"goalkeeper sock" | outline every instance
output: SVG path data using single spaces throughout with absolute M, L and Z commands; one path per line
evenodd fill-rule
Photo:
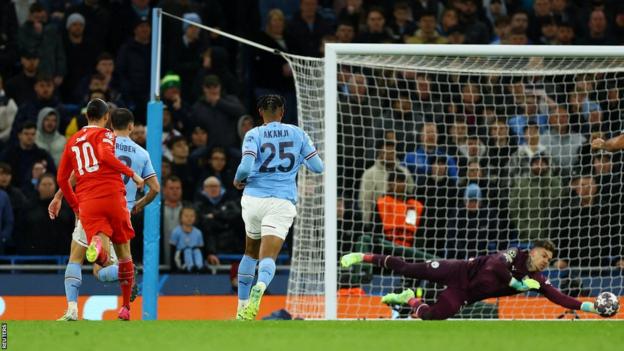
M 68 304 L 73 303 L 77 303 L 77 299 L 79 294 L 79 289 L 81 285 L 82 281 L 81 269 L 81 265 L 77 263 L 71 263 L 71 262 L 67 264 L 64 280 L 65 291 Z
M 258 282 L 261 282 L 265 284 L 265 287 L 268 287 L 274 276 L 276 268 L 276 265 L 274 259 L 270 257 L 266 257 L 261 260 L 259 264 L 258 275 Z
M 123 259 L 119 259 L 119 264 L 118 277 L 122 293 L 122 298 L 123 302 L 122 306 L 129 308 L 131 292 L 133 284 L 134 276 L 134 269 L 133 262 L 131 257 Z
M 112 265 L 105 267 L 104 267 L 98 271 L 97 276 L 98 280 L 102 282 L 113 282 L 118 280 L 118 265 L 114 264 L 116 265 Z
M 255 275 L 256 265 L 259 260 L 249 257 L 251 256 L 244 255 L 239 265 L 238 270 L 238 292 L 239 306 L 244 302 L 246 302 L 249 298 L 250 292 Z

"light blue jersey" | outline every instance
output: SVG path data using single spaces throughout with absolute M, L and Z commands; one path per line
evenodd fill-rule
M 296 176 L 301 164 L 317 155 L 317 151 L 308 135 L 303 130 L 296 126 L 277 122 L 273 122 L 252 129 L 245 136 L 242 151 L 243 157 L 249 155 L 255 158 L 251 171 L 247 177 L 244 194 L 261 198 L 271 197 L 288 200 L 296 204 L 297 198 Z
M 115 156 L 145 180 L 156 175 L 151 162 L 148 152 L 129 138 L 117 136 L 115 143 Z M 135 182 L 129 177 L 122 175 L 126 190 L 127 209 L 132 212 L 136 200 L 137 188 Z

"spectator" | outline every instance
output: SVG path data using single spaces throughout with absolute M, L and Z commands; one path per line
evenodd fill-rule
M 112 27 L 108 36 L 112 46 L 112 52 L 114 52 L 126 42 L 136 35 L 136 29 L 137 23 L 145 22 L 149 21 L 151 14 L 149 0 L 132 0 L 114 3 L 111 5 L 111 12 L 115 17 L 114 21 L 115 25 Z
M 447 257 L 459 259 L 466 259 L 487 254 L 486 252 L 499 249 L 495 247 L 489 248 L 487 243 L 491 242 L 497 244 L 506 249 L 507 245 L 504 239 L 507 231 L 502 225 L 496 209 L 488 207 L 483 199 L 482 191 L 478 184 L 473 183 L 469 183 L 464 192 L 464 201 L 451 228 L 456 228 L 456 232 L 454 237 L 450 237 L 447 243 L 448 250 Z
M 391 43 L 393 40 L 391 33 L 385 25 L 386 22 L 384 12 L 381 8 L 371 8 L 368 12 L 367 16 L 366 27 L 362 32 L 361 30 L 354 41 L 358 43 Z
M 168 73 L 161 79 L 160 88 L 162 99 L 165 106 L 171 115 L 171 126 L 175 129 L 181 131 L 185 136 L 191 132 L 186 130 L 187 126 L 190 126 L 189 117 L 191 108 L 186 101 L 182 99 L 181 89 L 181 81 L 180 76 L 172 73 Z
M 175 261 L 177 269 L 188 272 L 201 271 L 204 269 L 204 263 L 203 252 L 204 242 L 202 232 L 195 226 L 196 218 L 196 212 L 194 208 L 190 207 L 183 207 L 180 212 L 180 224 L 173 229 L 169 243 L 174 247 L 170 250 L 175 250 Z
M 236 195 L 227 191 L 217 177 L 210 176 L 203 181 L 202 190 L 196 204 L 199 214 L 200 220 L 200 224 L 205 236 L 207 258 L 210 264 L 219 265 L 218 253 L 239 253 L 244 251 L 244 225 L 241 219 L 241 211 L 240 198 Z
M 575 133 L 570 130 L 569 119 L 569 114 L 566 108 L 562 106 L 555 106 L 552 110 L 549 116 L 549 122 L 550 128 L 540 137 L 540 141 L 546 148 L 551 157 L 553 169 L 562 177 L 566 177 L 571 175 L 573 166 L 577 163 L 580 147 L 587 139 L 579 133 Z
M 616 11 L 615 19 L 614 22 L 613 31 L 617 46 L 618 45 L 620 45 L 624 44 L 624 5 L 619 5 Z
M 534 0 L 533 3 L 532 13 L 529 22 L 529 36 L 533 42 L 538 43 L 541 35 L 541 23 L 545 20 L 552 19 L 551 0 Z
M 385 131 L 390 130 L 395 131 L 395 136 L 397 144 L 398 157 L 403 158 L 408 150 L 412 151 L 416 144 L 417 139 L 416 134 L 417 126 L 421 124 L 425 117 L 420 115 L 415 115 L 414 110 L 414 106 L 411 100 L 409 92 L 405 91 L 400 91 L 398 97 L 391 100 L 391 108 L 386 111 L 382 117 L 374 120 L 375 129 L 379 131 Z
M 40 148 L 35 144 L 36 132 L 36 125 L 29 121 L 22 125 L 18 130 L 18 143 L 10 146 L 5 149 L 1 159 L 11 166 L 12 172 L 13 184 L 20 187 L 29 181 L 32 167 L 34 163 L 43 160 L 47 161 L 48 171 L 55 173 L 54 161 L 48 152 Z
M 211 150 L 209 160 L 206 168 L 203 174 L 200 179 L 205 179 L 206 177 L 213 176 L 220 180 L 221 184 L 224 184 L 224 188 L 229 191 L 233 190 L 232 186 L 234 177 L 234 174 L 230 168 L 228 168 L 228 162 L 226 150 L 220 147 L 216 147 Z
M 12 178 L 12 169 L 9 164 L 4 162 L 0 162 L 0 189 L 7 193 L 10 201 L 13 212 L 14 222 L 15 226 L 19 227 L 21 223 L 21 218 L 23 218 L 23 212 L 26 208 L 27 204 L 27 199 L 21 190 L 15 186 L 11 184 Z
M 495 27 L 496 23 L 502 18 L 507 18 L 508 13 L 507 9 L 506 2 L 502 0 L 483 0 L 483 8 L 485 11 L 485 15 L 488 21 L 489 27 Z
M 236 131 L 236 123 L 239 117 L 243 115 L 245 111 L 242 105 L 236 97 L 232 95 L 221 96 L 221 84 L 220 79 L 216 76 L 212 75 L 205 78 L 203 90 L 203 96 L 193 105 L 191 113 L 191 122 L 193 127 L 199 125 L 204 127 L 209 133 L 208 137 L 213 144 L 228 148 L 238 148 L 238 141 Z
M 509 164 L 510 174 L 509 172 L 510 177 L 525 176 L 529 174 L 530 170 L 530 162 L 536 154 L 546 154 L 546 147 L 540 143 L 539 127 L 535 121 L 529 121 L 527 125 L 524 128 L 524 137 L 525 143 L 519 146 L 517 151 L 512 155 Z
M 36 123 L 39 111 L 46 107 L 54 108 L 58 113 L 58 130 L 64 132 L 69 123 L 69 119 L 64 108 L 55 93 L 55 88 L 52 77 L 44 74 L 37 75 L 37 78 L 34 87 L 36 94 L 35 100 L 26 102 L 19 106 L 18 110 L 12 129 L 11 140 L 14 141 L 20 126 L 27 122 L 31 122 Z
M 134 24 L 134 35 L 121 46 L 118 53 L 116 63 L 120 83 L 121 93 L 125 102 L 133 109 L 135 114 L 140 122 L 145 122 L 145 117 L 146 105 L 149 98 L 149 84 L 151 56 L 150 48 L 151 32 L 151 27 L 148 21 L 147 17 L 140 17 Z
M 253 50 L 253 59 L 251 68 L 253 77 L 254 95 L 255 98 L 268 94 L 279 94 L 286 97 L 288 105 L 286 109 L 288 118 L 284 122 L 291 123 L 296 121 L 296 113 L 295 92 L 293 74 L 291 67 L 282 56 L 262 50 Z M 285 52 L 297 52 L 297 40 L 300 38 L 292 37 L 285 29 L 285 21 L 283 13 L 277 9 L 269 11 L 265 31 L 259 33 L 257 41 L 261 44 Z
M 446 38 L 442 37 L 436 30 L 436 14 L 431 12 L 427 12 L 422 14 L 419 21 L 419 29 L 415 32 L 413 36 L 406 37 L 405 42 L 411 44 L 443 44 L 447 42 Z
M 177 38 L 168 52 L 168 61 L 166 66 L 171 70 L 180 76 L 182 90 L 184 98 L 192 96 L 194 78 L 197 75 L 202 63 L 202 55 L 208 46 L 208 42 L 206 36 L 206 32 L 201 30 L 199 27 L 182 22 L 183 34 L 181 38 Z M 194 12 L 184 13 L 182 17 L 187 20 L 202 24 L 202 20 L 198 14 Z
M 196 126 L 192 131 L 190 140 L 191 140 L 190 150 L 191 154 L 195 151 L 204 148 L 208 147 L 208 132 L 204 128 L 200 126 Z
M 519 240 L 523 242 L 530 242 L 536 239 L 550 237 L 551 220 L 554 216 L 554 210 L 560 206 L 563 196 L 560 178 L 551 174 L 548 156 L 542 153 L 537 153 L 531 158 L 530 165 L 530 173 L 525 175 L 520 175 L 516 180 L 511 192 L 510 201 L 510 213 L 511 219 L 518 231 L 519 235 Z
M 335 34 L 337 43 L 353 43 L 355 36 L 355 29 L 352 23 L 346 21 L 342 21 L 338 23 L 338 25 Z
M 215 75 L 221 80 L 223 88 L 226 94 L 230 94 L 240 96 L 242 91 L 241 84 L 230 68 L 230 60 L 226 51 L 222 48 L 214 46 L 208 48 L 203 51 L 200 57 L 201 65 L 198 71 L 194 75 L 194 79 L 192 87 L 192 91 L 188 94 L 183 89 L 183 96 L 186 101 L 195 101 L 201 95 L 203 83 L 206 76 Z
M 9 247 L 13 245 L 12 238 L 14 222 L 14 216 L 9 197 L 4 190 L 0 190 L 0 255 L 6 254 L 9 249 Z
M 449 28 L 448 34 L 446 39 L 448 44 L 452 44 L 456 45 L 465 44 L 466 36 L 465 38 L 464 30 L 462 27 L 458 26 L 454 26 L 454 27 Z
M 48 152 L 52 156 L 55 165 L 58 165 L 66 143 L 66 138 L 58 132 L 58 124 L 59 116 L 57 111 L 49 107 L 45 107 L 39 111 L 37 122 L 37 133 L 35 141 L 38 147 Z
M 21 189 L 22 191 L 28 199 L 32 199 L 38 197 L 38 187 L 41 176 L 47 172 L 47 164 L 45 160 L 41 160 L 34 163 L 29 173 L 29 177 L 27 182 L 22 185 Z
M 18 25 L 14 3 L 11 1 L 2 1 L 0 4 L 0 13 L 4 14 L 0 18 L 0 76 L 9 77 L 12 73 L 17 56 L 17 41 Z
M 69 8 L 66 12 L 67 14 L 77 13 L 81 14 L 85 20 L 85 28 L 84 33 L 85 41 L 98 44 L 98 49 L 104 50 L 111 49 L 108 45 L 111 32 L 111 25 L 118 25 L 117 17 L 112 21 L 109 6 L 100 0 L 87 0 L 85 1 L 73 2 L 75 5 Z
M 508 41 L 507 40 L 511 30 L 510 21 L 509 17 L 504 16 L 496 19 L 494 23 L 494 37 L 490 44 L 498 45 L 503 43 Z
M 433 156 L 443 156 L 446 158 L 449 177 L 454 180 L 457 180 L 458 176 L 458 170 L 456 161 L 452 158 L 447 156 L 444 150 L 438 146 L 438 132 L 436 124 L 433 122 L 425 122 L 420 132 L 420 144 L 414 152 L 407 154 L 404 161 L 404 165 L 409 169 L 411 173 L 415 175 L 418 183 L 419 177 L 424 177 L 430 173 L 430 169 L 431 161 L 434 160 Z
M 130 135 L 130 138 L 141 147 L 146 148 L 146 137 L 147 135 L 146 128 L 145 124 L 135 123 L 134 127 Z
M 183 201 L 192 201 L 195 190 L 195 176 L 192 171 L 188 158 L 189 158 L 189 150 L 188 143 L 183 136 L 172 136 L 166 144 L 171 152 L 172 160 L 171 158 L 172 173 L 181 179 L 183 191 Z
M 450 29 L 459 26 L 459 21 L 457 12 L 454 8 L 448 7 L 450 8 L 445 8 L 442 14 L 441 20 L 437 27 L 437 31 L 441 36 L 447 37 L 450 33 Z
M 417 24 L 411 19 L 411 9 L 408 3 L 401 1 L 396 1 L 393 7 L 393 18 L 388 28 L 392 31 L 393 37 L 395 41 L 401 43 L 405 42 L 405 37 L 412 35 L 417 28 Z
M 37 190 L 36 196 L 30 201 L 28 206 L 29 210 L 25 213 L 25 217 L 19 231 L 14 237 L 17 253 L 21 255 L 65 255 L 71 241 L 71 237 L 67 235 L 74 229 L 74 215 L 71 209 L 67 206 L 62 206 L 60 211 L 54 220 L 50 219 L 48 212 L 48 206 L 57 190 L 54 174 L 46 173 L 40 177 L 36 190 Z M 45 231 L 41 230 L 45 227 Z
M 85 95 L 85 91 L 101 90 L 104 91 L 108 94 L 110 99 L 119 105 L 125 105 L 121 96 L 119 79 L 116 77 L 115 64 L 113 56 L 107 52 L 103 52 L 96 57 L 95 70 L 94 74 L 85 76 L 81 81 L 74 89 L 74 98 L 77 101 L 86 103 L 90 100 Z
M 237 123 L 237 130 L 240 143 L 240 145 L 242 145 L 244 137 L 248 131 L 254 128 L 255 127 L 255 123 L 253 117 L 250 115 L 244 115 L 239 118 L 239 119 Z
M 300 10 L 293 17 L 288 26 L 288 31 L 293 37 L 298 39 L 301 44 L 299 54 L 306 56 L 320 57 L 319 49 L 322 36 L 332 33 L 332 29 L 330 23 L 318 15 L 318 0 L 300 0 Z
M 563 21 L 558 24 L 558 28 L 555 43 L 557 45 L 572 45 L 576 43 L 575 31 L 574 26 L 569 22 Z
M 84 77 L 88 76 L 94 63 L 95 59 L 99 52 L 95 42 L 91 42 L 87 41 L 84 34 L 85 24 L 85 19 L 80 13 L 73 13 L 67 18 L 66 25 L 67 33 L 64 37 L 64 45 L 65 55 L 67 59 L 67 67 L 69 67 L 62 86 L 61 90 L 64 102 L 73 103 L 80 103 L 79 98 L 74 95 L 74 91 Z
M 522 145 L 526 143 L 524 136 L 525 128 L 529 122 L 534 122 L 541 128 L 546 128 L 548 124 L 548 116 L 540 113 L 536 96 L 525 92 L 523 105 L 521 101 L 516 100 L 516 109 L 518 110 L 518 114 L 509 118 L 508 122 L 512 136 L 516 139 L 518 144 Z
M 459 150 L 458 159 L 458 164 L 460 176 L 464 175 L 467 169 L 468 162 L 475 161 L 480 163 L 486 160 L 487 156 L 487 148 L 475 131 L 474 128 L 470 128 L 472 131 L 469 130 L 466 140 L 465 144 L 459 145 L 458 152 Z
M 367 14 L 363 6 L 363 0 L 346 0 L 346 6 L 343 7 L 338 14 L 338 19 L 339 23 L 343 23 L 347 24 L 354 29 L 355 33 L 365 30 L 366 24 L 366 20 Z
M 175 127 L 173 122 L 172 115 L 166 105 L 163 108 L 163 131 L 162 135 L 163 149 L 163 156 L 172 159 L 171 151 L 172 150 L 165 146 L 173 137 L 178 136 L 183 136 Z
M 448 159 L 444 156 L 433 156 L 431 161 L 430 172 L 427 176 L 425 182 L 416 188 L 416 195 L 420 202 L 424 204 L 423 223 L 425 246 L 430 252 L 435 252 L 437 256 L 444 256 L 446 241 L 449 235 L 451 219 L 456 217 L 458 191 L 456 182 L 448 176 Z
M 570 0 L 552 0 L 551 5 L 551 11 L 553 16 L 563 22 L 568 23 L 580 23 L 576 9 L 576 7 L 572 4 L 570 4 Z
M 526 32 L 521 30 L 522 29 L 512 27 L 508 36 L 508 41 L 504 44 L 515 45 L 528 45 L 530 42 L 529 38 Z
M 555 231 L 558 235 L 559 259 L 556 264 L 556 268 L 564 268 L 568 266 L 577 267 L 584 267 L 599 266 L 607 262 L 602 262 L 606 255 L 601 255 L 602 247 L 608 250 L 608 245 L 610 230 L 603 231 L 603 228 L 608 228 L 609 217 L 600 215 L 602 205 L 599 201 L 598 186 L 588 170 L 580 169 L 573 172 L 569 186 L 569 192 L 568 201 L 563 203 L 558 214 L 553 217 L 559 219 L 553 225 Z
M 424 209 L 423 204 L 407 195 L 407 178 L 405 174 L 401 172 L 393 172 L 389 174 L 388 183 L 388 187 L 385 194 L 377 199 L 375 207 L 373 233 L 373 242 L 381 246 L 381 252 L 400 252 L 399 256 L 408 256 L 417 259 L 430 259 L 436 257 L 420 249 L 414 247 L 416 243 L 416 235 L 420 225 Z M 376 236 L 380 236 L 379 240 Z
M 508 167 L 511 155 L 516 151 L 516 146 L 510 143 L 510 137 L 509 128 L 504 118 L 497 118 L 489 125 L 488 159 L 489 165 L 493 171 L 488 175 L 496 179 L 501 178 L 506 178 L 508 175 Z
M 14 99 L 18 107 L 25 102 L 34 100 L 36 96 L 34 87 L 39 69 L 39 62 L 40 62 L 38 54 L 34 51 L 22 51 L 20 55 L 21 72 L 7 80 L 6 85 L 6 93 L 10 98 Z
M 600 104 L 590 99 L 590 93 L 595 91 L 592 80 L 591 82 L 592 77 L 577 77 L 577 81 L 574 87 L 574 91 L 568 95 L 568 101 L 570 112 L 572 113 L 573 119 L 570 123 L 574 131 L 577 131 L 585 135 L 595 128 L 599 129 L 603 127 L 609 127 L 602 123 L 602 112 Z
M 557 39 L 558 29 L 557 23 L 554 17 L 549 16 L 539 20 L 538 22 L 539 30 L 539 36 L 535 43 L 546 45 L 552 45 L 556 44 Z
M 618 87 L 618 83 L 613 81 L 608 81 L 605 88 L 607 90 L 605 96 L 597 99 L 600 101 L 600 107 L 603 113 L 603 118 L 604 123 L 601 130 L 607 133 L 611 133 L 618 132 L 622 130 L 624 115 L 621 110 L 620 106 L 624 106 L 624 102 L 621 95 L 623 91 Z
M 588 32 L 586 36 L 582 38 L 579 42 L 582 45 L 613 45 L 617 42 L 615 40 L 607 30 L 607 19 L 605 13 L 602 9 L 594 9 L 591 13 L 589 18 L 588 27 Z
M 162 231 L 163 243 L 167 244 L 163 246 L 162 263 L 170 266 L 172 263 L 172 253 L 168 243 L 171 243 L 172 233 L 173 229 L 177 227 L 180 223 L 180 214 L 182 207 L 182 182 L 180 178 L 174 175 L 170 175 L 165 178 L 163 192 L 164 203 L 162 207 L 162 211 L 163 224 Z M 163 161 L 163 167 L 165 164 Z
M 383 196 L 389 188 L 389 178 L 391 173 L 396 172 L 404 175 L 407 188 L 406 190 L 408 194 L 412 194 L 414 190 L 414 180 L 408 169 L 400 164 L 396 156 L 396 144 L 394 140 L 385 139 L 384 141 L 378 142 L 376 160 L 374 164 L 363 173 L 358 194 L 358 199 L 359 207 L 362 212 L 362 220 L 366 223 L 372 223 L 374 210 L 377 199 Z
M 527 12 L 523 10 L 519 10 L 512 14 L 511 19 L 511 29 L 526 33 L 529 29 L 529 16 Z
M 4 85 L 3 78 L 0 74 L 0 148 L 3 148 L 4 146 L 9 140 L 10 135 L 12 128 L 13 123 L 15 119 L 18 109 L 15 100 L 8 96 L 4 89 Z
M 55 86 L 60 86 L 66 73 L 66 58 L 64 49 L 62 39 L 56 28 L 53 24 L 47 24 L 48 15 L 45 10 L 40 4 L 35 2 L 30 6 L 28 21 L 21 26 L 18 32 L 18 46 L 20 50 L 38 53 L 40 60 L 39 71 L 49 75 L 53 77 Z
M 477 0 L 464 0 L 463 5 L 458 8 L 460 24 L 465 28 L 466 39 L 466 43 L 471 44 L 486 44 L 490 42 L 490 31 L 486 24 L 479 18 L 478 9 L 481 5 L 477 5 Z

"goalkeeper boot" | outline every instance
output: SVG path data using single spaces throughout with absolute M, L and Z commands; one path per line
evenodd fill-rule
M 363 262 L 364 258 L 364 254 L 362 253 L 350 253 L 341 257 L 340 262 L 340 263 L 343 268 L 347 268 L 353 265 L 358 264 Z
M 411 289 L 407 289 L 402 292 L 397 294 L 398 293 L 391 293 L 387 294 L 382 297 L 381 302 L 388 305 L 407 305 L 409 300 L 415 297 L 415 292 Z
M 78 315 L 77 310 L 68 309 L 65 314 L 61 317 L 56 320 L 58 321 L 77 321 L 78 319 Z
M 251 290 L 250 295 L 249 302 L 242 312 L 242 316 L 244 320 L 255 320 L 256 317 L 259 311 L 261 299 L 266 289 L 266 285 L 259 281 Z
M 125 306 L 122 306 L 118 313 L 118 320 L 125 321 L 129 321 L 130 319 L 130 312 L 129 307 Z
M 130 302 L 133 302 L 136 298 L 138 295 L 138 286 L 137 282 L 138 270 L 136 265 L 134 265 L 134 277 L 133 282 L 130 299 Z
M 92 263 L 96 262 L 102 250 L 102 242 L 101 240 L 98 236 L 94 236 L 92 239 L 90 244 L 87 249 L 86 253 L 86 257 L 88 262 Z

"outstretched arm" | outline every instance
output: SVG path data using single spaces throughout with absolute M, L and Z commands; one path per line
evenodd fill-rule
M 593 140 L 591 145 L 593 149 L 598 149 L 598 150 L 602 149 L 611 152 L 620 150 L 624 148 L 624 134 L 610 139 L 606 140 L 601 138 L 597 138 Z
M 547 299 L 556 304 L 568 309 L 577 310 L 581 310 L 585 312 L 598 313 L 595 309 L 593 303 L 589 302 L 582 302 L 574 298 L 563 293 L 548 283 L 543 285 L 540 291 Z

